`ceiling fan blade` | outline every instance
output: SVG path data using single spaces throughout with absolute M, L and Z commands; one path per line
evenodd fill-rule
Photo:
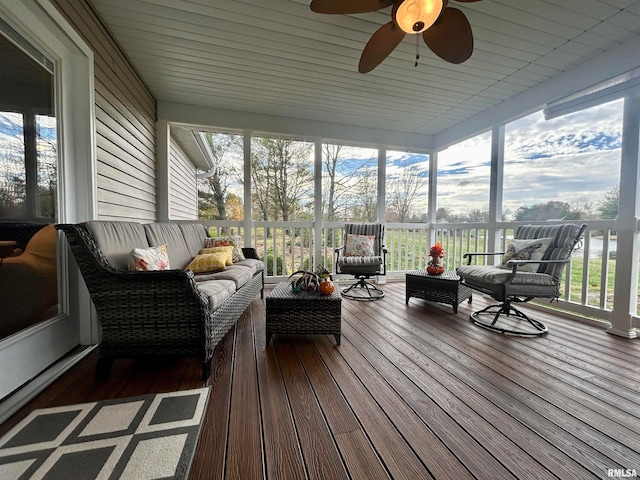
M 393 4 L 395 0 L 313 0 L 310 5 L 310 8 L 313 12 L 327 14 L 351 14 L 371 12 L 385 8 Z
M 376 67 L 392 52 L 405 36 L 405 32 L 400 29 L 392 20 L 378 29 L 372 36 L 363 50 L 360 60 L 358 70 L 361 73 L 368 73 Z
M 453 7 L 447 7 L 443 12 L 437 22 L 430 28 L 423 32 L 423 39 L 430 49 L 437 55 L 450 63 L 459 64 L 467 60 L 473 54 L 473 39 L 472 30 L 469 22 L 463 12 Z

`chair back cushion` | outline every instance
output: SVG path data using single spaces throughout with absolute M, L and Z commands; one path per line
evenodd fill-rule
M 382 250 L 384 230 L 384 226 L 381 224 L 357 224 L 347 223 L 345 226 L 345 244 L 346 242 L 346 235 L 351 234 L 374 236 L 373 253 L 377 256 L 382 254 Z
M 527 239 L 550 238 L 552 239 L 541 260 L 561 260 L 568 259 L 574 247 L 574 241 L 580 230 L 580 226 L 573 224 L 562 224 L 560 225 L 522 225 L 517 228 L 514 237 L 516 239 Z M 552 276 L 555 282 L 560 283 L 565 264 L 541 264 L 537 271 L 539 273 L 545 273 Z

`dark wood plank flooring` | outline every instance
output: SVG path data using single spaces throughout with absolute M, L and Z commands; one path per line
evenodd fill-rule
M 622 339 L 606 334 L 603 328 L 573 322 L 547 313 L 534 313 L 550 327 L 550 334 L 540 338 L 508 337 L 478 329 L 467 320 L 470 312 L 487 304 L 487 299 L 475 297 L 473 306 L 463 302 L 456 316 L 450 307 L 412 298 L 405 306 L 404 282 L 384 284 L 385 298 L 375 302 L 343 301 L 342 345 L 336 348 L 333 336 L 276 336 L 265 349 L 264 301 L 257 298 L 216 350 L 210 382 L 212 391 L 190 478 L 276 479 L 372 479 L 383 478 L 430 479 L 570 479 L 607 478 L 608 469 L 640 469 L 640 341 Z M 0 427 L 2 435 L 34 409 L 151 393 L 202 387 L 199 359 L 168 360 L 163 362 L 117 360 L 108 379 L 97 381 L 93 376 L 97 354 L 92 353 Z

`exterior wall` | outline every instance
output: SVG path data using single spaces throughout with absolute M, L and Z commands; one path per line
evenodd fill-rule
M 124 220 L 151 222 L 156 220 L 156 102 L 123 53 L 119 48 L 87 0 L 52 0 L 52 2 L 94 51 L 95 89 L 96 166 L 97 210 L 99 219 Z
M 196 169 L 179 145 L 171 138 L 170 147 L 169 170 L 169 220 L 198 220 L 198 209 Z

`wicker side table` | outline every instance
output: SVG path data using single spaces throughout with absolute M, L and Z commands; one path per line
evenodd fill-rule
M 406 274 L 406 304 L 408 304 L 410 296 L 436 302 L 452 305 L 455 314 L 457 313 L 458 305 L 467 298 L 470 304 L 472 300 L 472 290 L 461 282 L 460 278 L 454 271 L 446 271 L 440 275 L 430 275 L 424 270 L 417 270 Z
M 337 288 L 331 295 L 323 295 L 317 292 L 293 292 L 289 282 L 281 282 L 275 286 L 266 299 L 266 344 L 268 345 L 273 334 L 334 334 L 337 345 L 340 345 L 341 327 L 341 306 L 342 298 Z

